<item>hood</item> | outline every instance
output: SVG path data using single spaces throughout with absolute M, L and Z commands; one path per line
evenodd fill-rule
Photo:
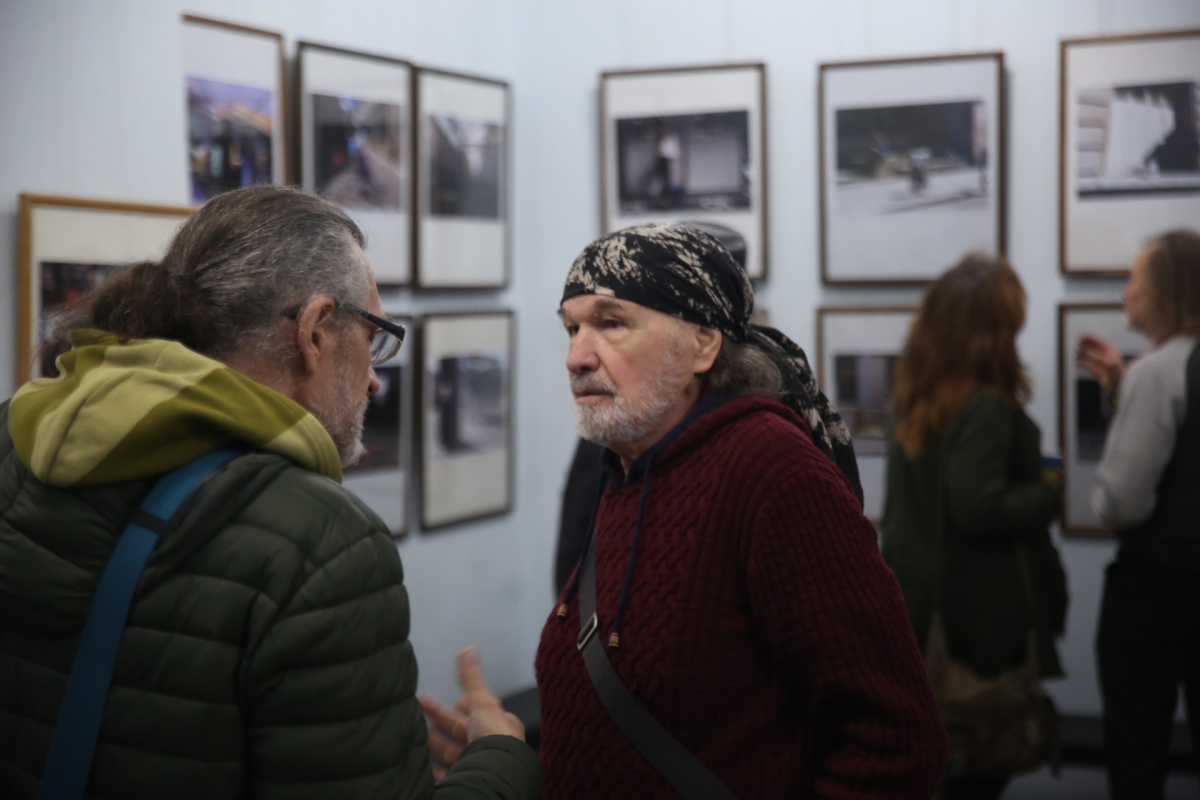
M 32 381 L 21 388 L 10 402 L 8 428 L 20 461 L 43 483 L 64 489 L 124 482 L 162 474 L 220 447 L 241 446 L 280 454 L 305 467 L 340 482 L 342 475 L 337 448 L 320 422 L 297 403 L 217 361 L 197 353 L 176 342 L 155 339 L 131 340 L 97 331 L 73 331 L 73 349 L 58 358 L 59 377 Z
M 733 396 L 715 391 L 703 396 L 680 423 L 634 461 L 626 474 L 617 455 L 606 447 L 602 455 L 604 478 L 598 490 L 583 548 L 580 562 L 560 597 L 557 616 L 564 619 L 567 615 L 569 602 L 578 591 L 584 571 L 582 564 L 592 556 L 596 516 L 604 493 L 620 491 L 624 487 L 641 482 L 642 488 L 629 559 L 608 642 L 610 648 L 619 647 L 622 617 L 630 597 L 638 549 L 653 475 L 671 469 L 689 452 L 709 441 L 722 429 L 751 414 L 765 412 L 776 414 L 796 427 L 807 436 L 811 436 L 811 430 L 793 410 L 777 400 L 760 396 Z
M 695 448 L 707 443 L 723 429 L 752 414 L 763 412 L 775 414 L 800 430 L 808 438 L 812 431 L 796 412 L 777 399 L 756 395 L 734 396 L 715 392 L 703 395 L 686 417 L 657 443 L 639 456 L 630 466 L 627 475 L 615 453 L 605 448 L 603 455 L 603 463 L 608 476 L 610 489 L 614 491 L 633 483 L 643 483 L 648 469 L 655 471 L 670 469 Z

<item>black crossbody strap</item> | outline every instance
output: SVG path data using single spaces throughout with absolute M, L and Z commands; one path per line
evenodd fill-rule
M 736 796 L 650 714 L 633 696 L 612 667 L 597 631 L 600 626 L 596 610 L 596 543 L 594 535 L 585 554 L 579 594 L 581 629 L 577 642 L 593 685 L 603 705 L 622 732 L 660 775 L 686 800 L 737 800 Z

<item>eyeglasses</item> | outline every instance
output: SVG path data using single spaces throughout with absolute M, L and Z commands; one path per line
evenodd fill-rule
M 405 327 L 393 318 L 383 318 L 370 313 L 352 304 L 336 301 L 336 308 L 355 314 L 375 326 L 370 336 L 371 365 L 380 365 L 393 358 L 398 352 L 404 340 L 406 332 Z M 302 308 L 298 306 L 284 311 L 283 315 L 292 319 L 297 319 Z

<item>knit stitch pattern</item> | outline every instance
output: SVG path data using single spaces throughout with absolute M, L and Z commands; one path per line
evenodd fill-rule
M 697 420 L 654 461 L 644 528 L 618 648 L 607 651 L 616 673 L 645 707 L 740 798 L 929 798 L 945 765 L 945 737 L 898 586 L 880 554 L 874 529 L 862 515 L 846 478 L 815 445 L 799 417 L 781 403 L 760 396 L 734 399 Z M 578 599 L 571 599 L 566 619 L 550 613 L 535 662 L 542 705 L 542 751 L 546 798 L 675 798 L 679 797 L 622 735 L 599 701 L 575 643 L 579 630 Z M 641 482 L 626 485 L 619 478 L 608 487 L 596 520 L 598 636 L 607 643 L 632 543 Z

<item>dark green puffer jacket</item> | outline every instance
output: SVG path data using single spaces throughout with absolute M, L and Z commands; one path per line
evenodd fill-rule
M 940 579 L 935 544 L 936 505 L 941 439 L 931 433 L 923 452 L 910 460 L 894 437 L 888 449 L 886 509 L 881 526 L 883 555 L 900 583 L 918 641 L 925 647 L 939 580 L 943 597 L 942 608 L 950 654 L 986 678 L 1023 664 L 1030 626 L 1036 631 L 1040 671 L 1047 676 L 1062 675 L 1055 639 L 1063 633 L 1068 599 L 1064 572 L 1047 528 L 1062 507 L 1059 490 L 1042 479 L 1039 427 L 1020 409 L 1007 404 L 994 389 L 982 389 L 967 403 L 946 435 L 945 498 L 947 528 L 944 549 L 945 567 Z M 1026 551 L 1036 608 L 1029 609 L 1016 547 L 1019 542 Z
M 531 748 L 511 736 L 489 736 L 472 743 L 444 781 L 434 788 L 425 723 L 416 699 L 417 666 L 409 640 L 409 610 L 399 555 L 381 520 L 337 482 L 276 453 L 253 452 L 235 459 L 201 486 L 178 528 L 155 550 L 141 578 L 118 657 L 87 792 L 93 798 L 290 798 L 538 798 L 541 771 Z M 0 406 L 0 799 L 34 798 L 87 610 L 101 572 L 130 513 L 153 483 L 145 478 L 106 485 L 54 487 L 35 477 L 14 448 L 7 403 Z

